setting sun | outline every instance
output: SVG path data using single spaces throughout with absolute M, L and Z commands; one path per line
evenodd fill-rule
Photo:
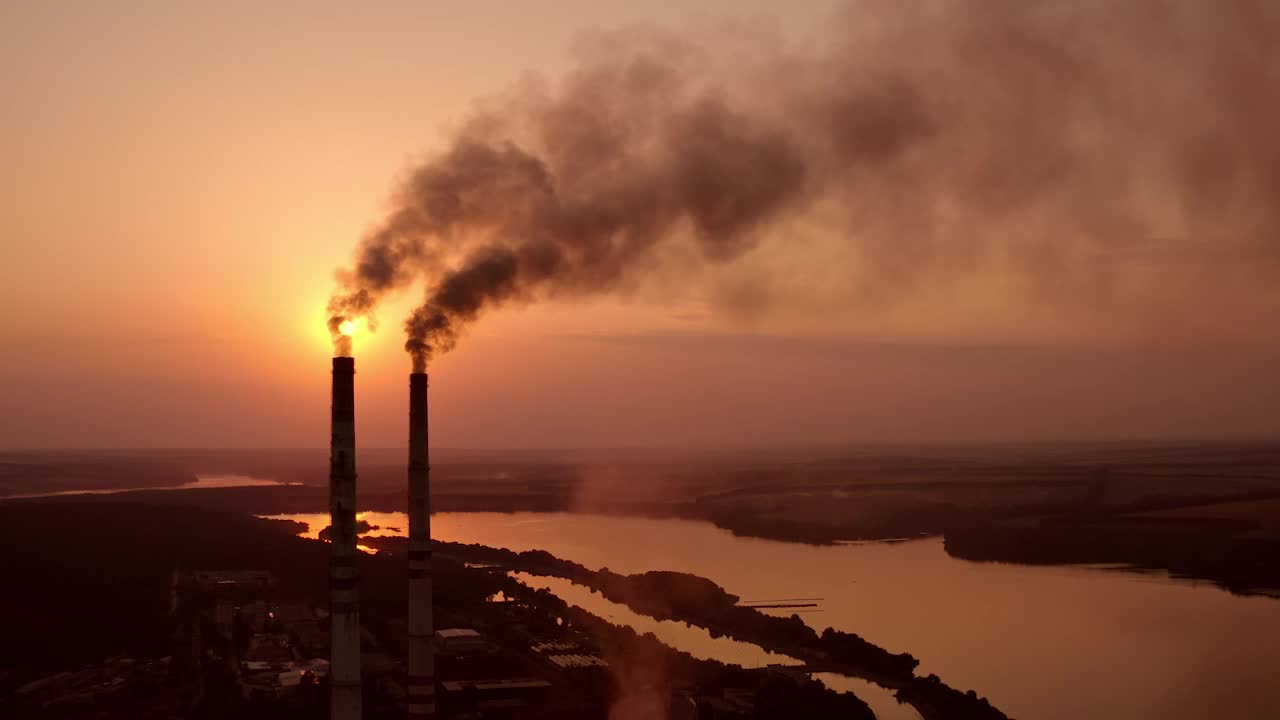
M 347 320 L 339 325 L 339 331 L 344 335 L 350 336 L 354 334 L 356 327 L 354 322 L 350 320 Z

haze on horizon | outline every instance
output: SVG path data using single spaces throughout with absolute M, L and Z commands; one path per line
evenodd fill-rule
M 326 441 L 329 340 L 322 315 L 334 267 L 384 211 L 394 184 L 412 164 L 439 150 L 476 105 L 538 77 L 554 83 L 596 32 L 641 24 L 710 38 L 727 27 L 801 46 L 836 12 L 875 19 L 877 3 L 812 3 L 781 9 L 769 2 L 601 3 L 561 0 L 545 3 L 385 4 L 371 10 L 337 3 L 181 6 L 158 2 L 9 4 L 0 10 L 0 78 L 10 90 L 0 128 L 8 172 L 0 174 L 1 300 L 9 313 L 0 363 L 9 401 L 0 428 L 0 447 L 321 447 Z M 697 277 L 638 283 L 622 295 L 501 309 L 470 329 L 465 343 L 433 363 L 433 442 L 453 447 L 596 447 L 838 443 L 1273 438 L 1280 434 L 1274 322 L 1280 291 L 1256 280 L 1274 276 L 1273 237 L 1264 252 L 1174 256 L 1140 243 L 1101 263 L 1139 285 L 1065 285 L 1048 300 L 1006 269 L 978 271 L 953 282 L 922 281 L 889 301 L 876 297 L 876 278 L 851 287 L 850 258 L 825 246 L 711 270 Z M 380 332 L 356 337 L 359 440 L 369 447 L 402 446 L 407 366 L 398 325 L 421 296 L 414 290 L 384 305 Z

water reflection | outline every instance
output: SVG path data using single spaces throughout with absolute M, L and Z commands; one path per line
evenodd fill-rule
M 1013 717 L 1050 719 L 1089 718 L 1198 720 L 1205 717 L 1280 718 L 1280 696 L 1270 690 L 1280 663 L 1280 602 L 1268 597 L 1237 597 L 1207 584 L 1100 569 L 971 563 L 946 556 L 940 540 L 818 547 L 741 537 L 700 522 L 573 514 L 460 513 L 435 515 L 432 532 L 442 540 L 484 544 L 516 550 L 541 549 L 592 568 L 606 567 L 625 574 L 660 569 L 688 572 L 710 578 L 743 598 L 822 597 L 822 612 L 799 615 L 818 631 L 828 626 L 854 632 L 894 652 L 908 651 L 921 660 L 921 673 L 937 673 L 955 688 L 976 690 Z M 404 528 L 403 513 L 375 524 Z M 328 522 L 322 514 L 320 524 L 309 523 L 315 533 Z
M 530 587 L 548 590 L 570 604 L 580 607 L 615 624 L 629 626 L 640 634 L 651 633 L 664 643 L 702 660 L 715 660 L 748 668 L 758 668 L 770 665 L 803 665 L 802 661 L 785 655 L 769 652 L 758 646 L 724 637 L 714 638 L 707 630 L 681 622 L 655 619 L 635 612 L 626 606 L 611 601 L 591 589 L 564 579 L 532 575 L 514 571 L 511 576 Z
M 830 689 L 839 692 L 852 692 L 868 704 L 878 720 L 922 720 L 920 713 L 911 705 L 898 702 L 892 692 L 861 678 L 847 676 L 834 673 L 810 673 L 813 678 L 820 681 Z
M 174 485 L 162 486 L 97 489 L 75 489 L 52 492 L 9 495 L 0 499 L 6 500 L 40 498 L 79 495 L 106 495 L 130 492 L 151 491 L 162 491 L 263 486 L 286 485 L 294 486 L 302 484 L 294 482 L 288 483 L 242 475 L 200 475 L 194 480 Z
M 407 537 L 408 523 L 407 512 L 387 512 L 363 511 L 356 514 L 356 522 L 366 522 L 372 527 L 369 531 L 360 533 L 360 537 Z M 263 515 L 257 516 L 265 519 L 286 520 L 303 524 L 306 528 L 299 536 L 319 540 L 319 533 L 329 526 L 331 518 L 328 513 L 288 513 L 286 514 Z
M 361 512 L 356 516 L 357 522 L 362 521 L 368 522 L 372 528 L 368 531 L 360 533 L 360 537 L 391 537 L 407 535 L 407 513 Z M 257 516 L 265 519 L 286 520 L 304 524 L 306 529 L 297 534 L 301 537 L 320 540 L 319 535 L 330 523 L 330 515 L 321 513 L 295 513 L 291 514 L 261 515 Z M 357 544 L 357 550 L 371 555 L 379 553 L 377 549 L 363 544 Z
M 531 587 L 548 590 L 570 604 L 580 607 L 615 624 L 628 626 L 640 633 L 651 633 L 665 644 L 700 659 L 717 661 L 749 668 L 765 667 L 769 665 L 803 665 L 802 661 L 785 655 L 769 652 L 758 646 L 724 637 L 714 638 L 707 630 L 681 622 L 658 620 L 635 612 L 626 606 L 607 599 L 597 592 L 564 579 L 513 572 L 511 576 Z M 909 705 L 899 704 L 891 692 L 865 680 L 832 673 L 813 673 L 813 677 L 837 692 L 852 692 L 868 703 L 878 720 L 920 720 L 920 715 Z

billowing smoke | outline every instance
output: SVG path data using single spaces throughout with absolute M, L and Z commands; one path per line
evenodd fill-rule
M 692 279 L 704 264 L 730 262 L 756 250 L 768 268 L 771 256 L 815 237 L 849 246 L 859 272 L 848 275 L 886 297 L 918 287 L 921 279 L 962 274 L 998 263 L 1062 302 L 1163 285 L 1184 303 L 1202 287 L 1268 288 L 1280 239 L 1280 26 L 1280 4 L 1264 0 L 1080 0 L 866 1 L 849 3 L 817 38 L 789 45 L 765 27 L 729 26 L 690 36 L 642 30 L 596 35 L 581 42 L 578 67 L 554 85 L 531 81 L 481 107 L 444 151 L 410 172 L 396 192 L 390 214 L 363 240 L 329 307 L 333 331 L 344 319 L 370 315 L 388 293 L 423 280 L 427 298 L 405 323 L 415 368 L 453 347 L 469 322 L 503 304 L 611 292 L 648 273 Z

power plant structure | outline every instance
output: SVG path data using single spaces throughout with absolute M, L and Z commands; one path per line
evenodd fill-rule
M 362 713 L 360 628 L 358 606 L 358 590 L 356 510 L 355 422 L 354 413 L 354 359 L 350 357 L 333 357 L 332 364 L 331 446 L 330 469 L 331 556 L 329 575 L 331 648 L 330 667 L 330 720 L 360 720 Z
M 357 553 L 354 391 L 354 358 L 333 357 L 330 480 L 331 557 L 329 578 L 331 647 L 330 670 L 330 720 L 360 720 L 362 715 Z M 410 374 L 409 452 L 408 457 L 409 503 L 407 661 L 407 713 L 410 718 L 436 718 L 431 532 L 430 527 L 430 505 L 428 421 L 428 374 L 419 372 Z
M 409 451 L 408 456 L 409 504 L 408 576 L 408 637 L 407 652 L 408 666 L 407 689 L 408 714 L 409 718 L 434 718 L 436 709 L 433 646 L 433 603 L 430 504 L 428 422 L 428 377 L 426 373 L 417 372 L 410 375 Z

